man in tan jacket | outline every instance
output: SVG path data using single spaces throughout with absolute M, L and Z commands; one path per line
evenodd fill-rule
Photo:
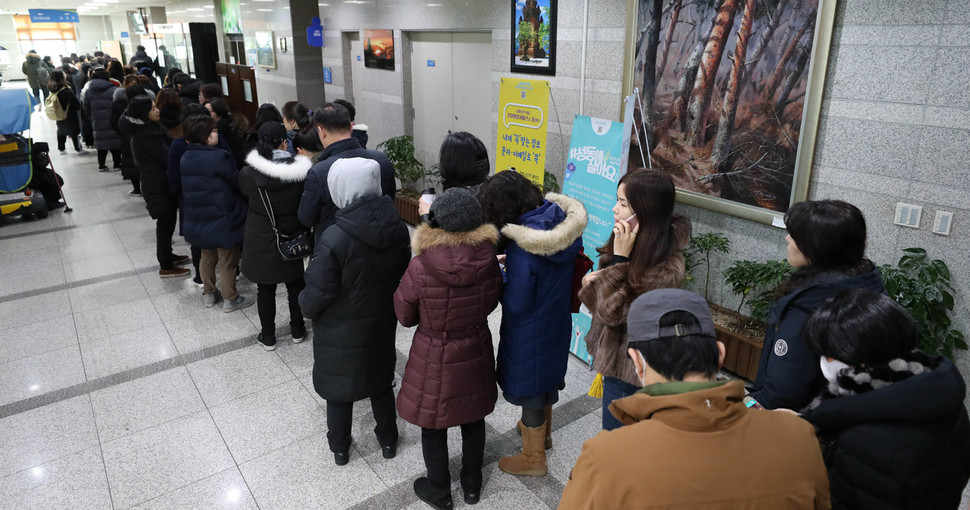
M 714 325 L 705 299 L 682 289 L 660 289 L 643 294 L 632 303 L 628 316 L 628 352 L 644 387 L 637 394 L 614 402 L 609 410 L 625 425 L 617 430 L 602 432 L 585 443 L 562 495 L 559 509 L 737 508 L 752 509 L 830 509 L 829 486 L 825 467 L 812 425 L 792 414 L 747 408 L 743 401 L 744 389 L 741 381 L 716 381 L 717 371 L 725 355 L 724 345 L 715 341 Z

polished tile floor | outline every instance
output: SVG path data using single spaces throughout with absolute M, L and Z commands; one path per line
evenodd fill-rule
M 400 420 L 401 444 L 396 459 L 383 460 L 372 431 L 374 422 L 366 401 L 355 406 L 354 445 L 349 466 L 335 467 L 325 438 L 325 407 L 311 386 L 312 345 L 282 342 L 275 352 L 266 352 L 255 343 L 258 321 L 255 307 L 229 314 L 201 306 L 201 292 L 187 279 L 159 280 L 154 255 L 154 225 L 141 198 L 131 197 L 119 173 L 98 173 L 95 155 L 60 155 L 53 151 L 53 165 L 66 179 L 65 192 L 73 212 L 56 211 L 42 221 L 14 221 L 0 228 L 0 509 L 240 508 L 279 509 L 340 508 L 371 509 L 423 508 L 410 489 L 414 479 L 424 474 L 418 428 Z M 518 410 L 502 401 L 487 419 L 486 481 L 479 509 L 554 509 L 582 443 L 599 430 L 599 401 L 585 395 L 593 376 L 581 362 L 570 360 L 567 383 L 554 415 L 554 447 L 549 453 L 550 475 L 544 478 L 514 477 L 497 470 L 496 459 L 514 452 L 520 443 L 514 429 Z M 55 144 L 53 122 L 38 112 L 33 119 L 33 138 Z M 400 382 L 413 330 L 398 327 L 398 378 Z M 450 435 L 453 472 L 458 474 L 460 434 Z M 287 324 L 283 292 L 279 292 L 279 324 Z M 256 288 L 242 278 L 239 289 L 253 296 Z M 188 247 L 179 238 L 175 252 L 188 254 Z M 499 310 L 490 319 L 495 334 L 500 316 Z M 464 507 L 455 481 L 456 507 Z

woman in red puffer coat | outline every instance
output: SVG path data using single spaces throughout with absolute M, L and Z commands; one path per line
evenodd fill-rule
M 465 501 L 471 505 L 478 501 L 482 483 L 482 464 L 485 441 L 485 417 L 493 411 L 497 396 L 493 343 L 486 319 L 498 304 L 503 284 L 495 250 L 499 235 L 495 225 L 483 224 L 482 209 L 477 199 L 466 190 L 455 188 L 446 191 L 432 203 L 428 224 L 419 226 L 412 240 L 413 258 L 394 296 L 395 311 L 401 324 L 407 327 L 417 325 L 397 402 L 399 414 L 405 420 L 422 428 L 422 445 L 428 476 L 415 480 L 414 489 L 419 498 L 437 508 L 451 508 L 452 502 L 448 465 L 447 432 L 448 427 L 461 426 L 463 455 L 460 479 Z

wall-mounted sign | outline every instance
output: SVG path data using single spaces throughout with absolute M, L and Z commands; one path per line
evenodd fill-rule
M 121 38 L 129 38 L 129 32 L 121 32 Z
M 323 79 L 325 84 L 332 84 L 332 71 L 331 67 L 328 67 L 324 66 L 323 69 Z
M 174 23 L 170 24 L 151 24 L 150 27 L 152 33 L 161 34 L 181 34 L 185 32 L 188 32 L 182 24 L 178 23 Z
M 79 17 L 76 10 L 42 9 L 28 9 L 31 22 L 71 22 L 75 23 L 79 22 Z
M 311 25 L 307 27 L 306 33 L 307 37 L 308 45 L 312 47 L 323 47 L 324 45 L 323 26 L 321 25 L 319 17 L 313 17 Z
M 430 67 L 436 67 L 436 65 L 435 60 L 427 60 L 427 66 Z
M 361 55 L 357 55 L 356 59 L 358 62 L 362 60 L 362 56 Z
M 500 85 L 499 123 L 497 132 L 496 171 L 502 171 L 512 168 L 541 187 L 544 181 L 546 144 L 548 125 L 547 119 L 550 96 L 549 82 L 544 81 L 503 78 Z

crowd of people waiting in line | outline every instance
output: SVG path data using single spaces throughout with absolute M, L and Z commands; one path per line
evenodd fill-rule
M 52 70 L 47 86 L 74 115 L 58 124 L 58 149 L 70 136 L 79 152 L 79 124 L 90 118 L 101 168 L 109 152 L 155 219 L 160 277 L 189 277 L 192 262 L 204 305 L 232 312 L 255 302 L 236 290 L 237 269 L 258 287 L 259 346 L 276 349 L 276 288 L 287 287 L 290 337 L 297 343 L 305 339 L 304 317 L 313 322 L 313 388 L 326 402 L 329 445 L 338 466 L 349 463 L 353 402 L 370 398 L 383 458 L 394 458 L 398 444 L 397 416 L 419 427 L 427 475 L 413 482 L 416 495 L 434 508 L 453 508 L 446 430 L 461 428 L 460 485 L 465 503 L 476 504 L 482 491 L 486 417 L 494 410 L 500 388 L 504 399 L 521 409 L 521 451 L 498 461 L 500 470 L 516 475 L 547 476 L 547 451 L 553 447 L 552 408 L 565 384 L 574 296 L 589 310 L 593 323 L 585 340 L 596 371 L 604 376 L 602 432 L 585 443 L 562 495 L 560 508 L 956 508 L 970 473 L 970 425 L 963 403 L 966 384 L 951 361 L 921 353 L 913 319 L 886 295 L 878 269 L 865 257 L 866 223 L 858 207 L 835 199 L 797 203 L 786 214 L 788 262 L 797 269 L 778 291 L 756 380 L 751 386 L 718 377 L 726 350 L 716 339 L 708 303 L 686 290 L 683 248 L 691 237 L 690 220 L 674 212 L 674 185 L 662 171 L 636 170 L 619 179 L 612 236 L 599 251 L 598 270 L 585 274 L 576 270 L 587 214 L 580 200 L 546 193 L 515 171 L 492 173 L 484 143 L 468 132 L 451 133 L 441 145 L 439 161 L 444 193 L 420 207 L 425 221 L 411 235 L 393 207 L 394 169 L 384 153 L 367 149 L 367 127 L 355 128 L 353 105 L 339 100 L 313 111 L 299 102 L 260 105 L 253 128 L 230 111 L 218 85 L 203 84 L 174 68 L 161 88 L 151 87 L 151 75 L 112 61 L 72 82 L 62 69 Z M 399 394 L 393 398 L 396 323 L 415 329 Z M 310 262 L 283 257 L 279 241 L 312 235 Z M 497 357 L 486 318 L 502 304 Z M 191 246 L 191 256 L 172 254 L 172 238 L 177 227 Z M 746 394 L 759 404 L 748 408 Z

